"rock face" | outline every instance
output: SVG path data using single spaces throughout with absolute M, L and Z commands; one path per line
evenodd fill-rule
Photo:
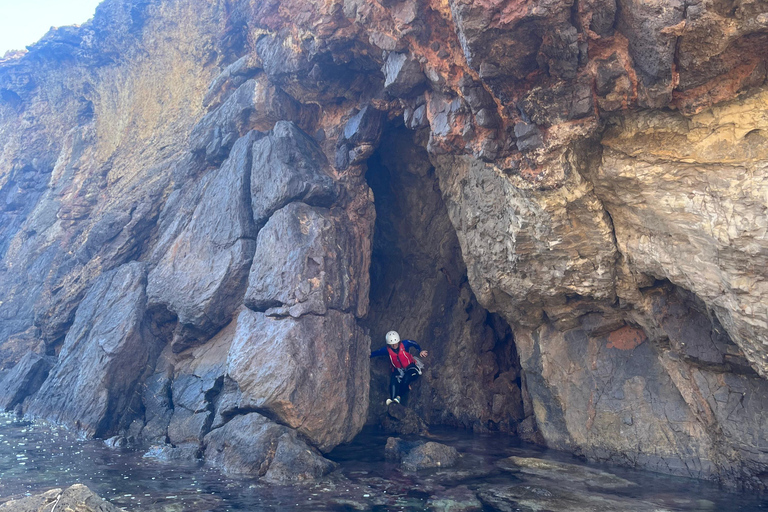
M 372 362 L 372 407 L 368 409 L 369 350 L 392 328 L 430 350 L 425 373 L 413 388 L 410 407 L 428 423 L 510 432 L 591 458 L 765 489 L 768 314 L 765 293 L 766 220 L 768 7 L 762 2 L 557 1 L 485 2 L 472 0 L 359 2 L 109 0 L 83 26 L 54 29 L 27 51 L 0 59 L 0 371 L 7 371 L 2 404 L 123 442 L 155 444 L 157 453 L 204 458 L 233 472 L 251 472 L 276 481 L 315 477 L 328 469 L 318 454 L 354 436 L 364 422 L 385 419 L 386 360 Z M 511 507 L 520 489 L 485 492 L 485 506 Z M 263 447 L 252 461 L 236 460 L 251 441 Z
M 26 410 L 30 414 L 58 422 L 76 425 L 90 434 L 100 437 L 116 432 L 121 427 L 125 428 L 132 420 L 142 383 L 153 367 L 159 352 L 159 345 L 145 321 L 146 299 L 146 271 L 144 263 L 134 262 L 102 275 L 90 290 L 78 308 L 74 323 L 68 333 L 56 364 Z

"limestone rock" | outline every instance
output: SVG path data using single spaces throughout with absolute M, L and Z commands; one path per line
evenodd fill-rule
M 115 433 L 118 428 L 127 426 L 136 414 L 133 407 L 139 395 L 142 383 L 153 366 L 160 351 L 159 343 L 149 331 L 144 315 L 146 308 L 146 271 L 144 263 L 134 262 L 102 275 L 90 290 L 78 309 L 74 323 L 67 335 L 57 363 L 26 410 L 27 414 L 78 427 L 96 438 Z
M 342 442 L 351 440 L 363 426 L 368 403 L 369 339 L 356 324 L 353 315 L 330 310 L 323 316 L 307 315 L 300 318 L 275 318 L 245 310 L 238 317 L 236 334 L 231 347 L 227 364 L 227 375 L 238 384 L 240 395 L 238 408 L 264 411 L 305 435 L 320 450 L 326 451 Z

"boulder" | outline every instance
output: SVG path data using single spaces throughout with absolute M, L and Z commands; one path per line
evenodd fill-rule
M 277 123 L 272 131 L 265 137 L 253 145 L 253 162 L 250 185 L 250 192 L 254 219 L 257 226 L 262 227 L 274 212 L 293 201 L 302 201 L 313 206 L 330 206 L 338 196 L 338 189 L 331 176 L 327 159 L 317 143 L 292 122 L 282 121 Z
M 207 463 L 221 468 L 228 475 L 245 475 L 262 477 L 266 480 L 277 483 L 316 479 L 328 473 L 334 468 L 335 464 L 322 457 L 317 451 L 299 439 L 295 431 L 282 425 L 278 425 L 256 413 L 236 416 L 222 427 L 213 430 L 205 438 L 205 459 Z
M 478 499 L 475 493 L 466 486 L 461 485 L 436 493 L 430 497 L 426 504 L 427 508 L 431 511 L 436 512 L 479 512 L 483 510 L 483 505 Z
M 101 437 L 116 433 L 118 429 L 127 427 L 136 415 L 136 406 L 143 383 L 160 353 L 161 343 L 153 336 L 145 322 L 146 300 L 146 264 L 134 262 L 104 274 L 98 278 L 78 308 L 74 322 L 66 337 L 57 363 L 51 370 L 48 377 L 26 410 L 28 414 L 60 423 L 76 426 L 92 436 Z
M 237 332 L 230 348 L 226 374 L 239 386 L 239 409 L 257 409 L 300 432 L 322 451 L 327 451 L 339 444 L 351 440 L 363 426 L 368 405 L 368 391 L 370 340 L 357 325 L 353 315 L 330 310 L 324 316 L 308 315 L 298 318 L 276 318 L 246 310 L 240 313 L 237 322 Z
M 27 397 L 35 394 L 46 379 L 53 364 L 52 358 L 31 352 L 25 355 L 0 381 L 0 410 L 10 410 L 20 403 Z
M 338 218 L 330 210 L 309 206 L 303 203 L 291 203 L 274 214 L 259 233 L 256 250 L 245 296 L 245 304 L 252 309 L 262 311 L 272 308 L 280 308 L 295 318 L 307 314 L 325 314 L 328 309 L 356 312 L 364 276 L 359 275 L 361 269 L 354 263 L 361 258 L 354 237 L 344 222 L 344 218 Z
M 212 171 L 190 186 L 181 190 L 178 197 L 168 203 L 161 217 L 161 233 L 152 259 L 158 261 L 149 273 L 147 291 L 150 305 L 165 307 L 177 316 L 179 324 L 174 334 L 173 345 L 175 353 L 207 339 L 231 320 L 233 313 L 241 303 L 255 247 L 256 228 L 253 222 L 248 193 L 251 165 L 251 147 L 258 136 L 254 131 L 236 141 L 229 157 L 219 169 Z
M 64 490 L 60 488 L 52 489 L 41 494 L 10 501 L 0 505 L 0 512 L 50 512 L 55 509 L 57 510 L 83 512 L 120 512 L 121 509 L 103 499 L 81 484 L 76 484 Z
M 389 437 L 385 448 L 385 452 L 387 459 L 399 461 L 407 471 L 415 471 L 428 468 L 443 467 L 450 467 L 454 465 L 460 456 L 458 452 L 455 448 L 439 443 L 434 442 L 414 441 L 405 441 L 399 438 L 395 438 Z
M 415 411 L 411 409 L 396 403 L 392 403 L 387 408 L 387 413 L 382 420 L 381 424 L 385 432 L 401 435 L 424 434 L 428 433 L 428 427 L 424 421 Z

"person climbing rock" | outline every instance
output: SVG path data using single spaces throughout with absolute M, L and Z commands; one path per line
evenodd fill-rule
M 422 373 L 421 363 L 409 353 L 411 346 L 418 351 L 421 358 L 426 358 L 428 354 L 427 350 L 422 350 L 418 343 L 412 340 L 401 340 L 399 334 L 395 331 L 389 331 L 386 335 L 386 346 L 371 352 L 371 358 L 388 355 L 390 360 L 391 373 L 389 387 L 390 398 L 386 399 L 386 405 L 396 402 L 405 405 L 411 385 Z

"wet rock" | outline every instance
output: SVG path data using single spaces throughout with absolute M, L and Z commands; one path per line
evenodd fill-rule
M 298 439 L 295 431 L 284 426 L 276 424 L 256 413 L 236 416 L 222 427 L 214 430 L 205 437 L 205 458 L 207 463 L 217 466 L 229 475 L 247 475 L 263 477 L 267 480 L 278 483 L 316 479 L 330 472 L 335 467 L 334 463 L 323 458 L 317 451 Z
M 398 97 L 405 97 L 420 93 L 426 81 L 426 77 L 422 71 L 419 62 L 411 57 L 407 54 L 391 52 L 387 58 L 382 71 L 385 77 L 385 81 L 384 86 L 386 91 L 393 96 Z
M 292 316 L 297 318 L 306 314 L 325 314 L 328 309 L 350 312 L 356 312 L 361 301 L 359 294 L 367 291 L 367 276 L 358 275 L 356 263 L 362 256 L 353 236 L 345 226 L 345 219 L 334 216 L 330 210 L 308 206 L 303 203 L 292 203 L 274 213 L 257 237 L 257 246 L 245 296 L 245 304 L 252 309 L 262 311 L 272 308 L 284 308 Z
M 363 427 L 368 404 L 368 386 L 370 341 L 357 325 L 353 316 L 330 309 L 324 316 L 306 315 L 298 319 L 272 317 L 245 309 L 238 317 L 236 334 L 229 352 L 227 374 L 238 386 L 240 392 L 238 407 L 242 409 L 259 410 L 279 419 L 281 423 L 297 429 L 321 450 L 326 451 L 343 442 L 351 440 Z
M 119 512 L 121 509 L 104 500 L 82 484 L 76 484 L 66 489 L 52 489 L 41 494 L 16 500 L 12 500 L 0 505 L 0 511 L 7 512 L 49 512 L 54 509 L 59 510 L 71 510 L 79 512 Z
M 233 313 L 241 303 L 255 246 L 256 228 L 252 219 L 248 190 L 251 168 L 251 148 L 258 135 L 252 132 L 239 140 L 220 169 L 208 173 L 200 181 L 180 190 L 178 199 L 169 202 L 161 216 L 161 234 L 153 258 L 157 258 L 157 263 L 149 274 L 147 290 L 150 305 L 164 307 L 176 315 L 179 323 L 174 334 L 173 351 L 178 352 L 206 340 L 220 328 L 230 321 Z
M 427 508 L 434 512 L 473 512 L 482 510 L 482 504 L 478 499 L 475 493 L 465 486 L 458 486 L 439 493 L 430 497 L 426 504 Z
M 423 434 L 427 433 L 428 427 L 422 418 L 413 410 L 396 403 L 388 405 L 386 416 L 382 419 L 382 427 L 386 432 L 400 435 Z
M 401 463 L 406 470 L 415 471 L 422 469 L 440 467 L 450 467 L 454 465 L 459 457 L 459 453 L 455 448 L 442 444 L 430 441 L 406 441 L 399 438 L 395 438 L 389 437 L 385 448 L 385 452 L 387 459 L 401 462 Z
M 619 496 L 598 493 L 585 489 L 581 490 L 565 489 L 554 483 L 548 483 L 544 485 L 530 484 L 524 484 L 509 486 L 481 486 L 477 495 L 482 504 L 491 510 L 505 512 L 510 512 L 522 510 L 546 510 L 554 512 L 586 512 L 598 510 L 609 512 L 622 512 L 628 510 L 633 510 L 645 512 L 656 512 L 663 508 L 659 505 L 649 501 L 626 498 Z
M 112 434 L 122 427 L 127 427 L 136 415 L 136 404 L 144 381 L 153 367 L 160 351 L 160 342 L 150 332 L 145 322 L 146 300 L 146 264 L 134 262 L 104 274 L 97 280 L 79 306 L 74 322 L 65 340 L 57 363 L 27 409 L 28 414 L 61 423 L 75 426 L 96 437 Z
M 522 473 L 548 479 L 557 482 L 567 481 L 569 485 L 576 484 L 607 490 L 627 488 L 638 485 L 610 473 L 578 465 L 535 458 L 513 456 L 497 461 L 497 466 L 507 471 Z
M 27 397 L 35 394 L 48 376 L 49 372 L 55 361 L 51 358 L 30 352 L 23 357 L 17 364 L 0 379 L 0 410 L 10 410 L 20 403 Z
M 251 203 L 254 220 L 257 226 L 262 227 L 272 214 L 292 201 L 302 201 L 310 205 L 328 207 L 336 199 L 338 192 L 336 185 L 328 173 L 329 169 L 326 158 L 315 141 L 294 124 L 289 122 L 278 122 L 271 133 L 253 146 L 253 165 L 250 184 Z
M 191 461 L 199 459 L 201 455 L 200 443 L 182 443 L 178 445 L 163 444 L 161 445 L 153 445 L 143 454 L 143 458 L 153 459 L 165 462 L 176 461 Z

